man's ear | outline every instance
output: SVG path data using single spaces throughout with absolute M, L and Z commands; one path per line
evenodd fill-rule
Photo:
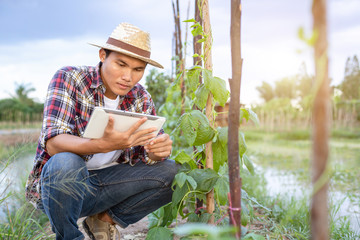
M 106 57 L 106 53 L 104 49 L 102 47 L 99 51 L 99 57 L 101 62 L 105 62 L 104 61 Z

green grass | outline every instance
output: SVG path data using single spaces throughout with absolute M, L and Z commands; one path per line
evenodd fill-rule
M 251 232 L 265 236 L 266 239 L 289 239 L 310 239 L 309 195 L 305 195 L 299 199 L 292 197 L 280 195 L 271 198 L 267 193 L 266 188 L 266 182 L 263 176 L 259 174 L 251 175 L 245 172 L 242 173 L 243 183 L 243 188 L 250 196 L 254 196 L 259 204 L 259 205 L 254 204 L 254 211 L 251 217 L 251 225 L 250 223 Z M 338 212 L 342 202 L 330 203 L 330 213 L 331 219 L 329 229 L 331 237 L 330 239 L 339 240 L 351 240 L 360 238 L 360 233 L 355 233 L 350 227 L 350 223 L 348 217 L 335 218 L 336 213 Z M 255 228 L 252 226 L 263 226 Z
M 263 169 L 271 168 L 284 174 L 288 174 L 293 175 L 298 182 L 304 187 L 310 185 L 310 177 L 311 171 L 310 164 L 311 148 L 312 144 L 309 133 L 305 131 L 281 132 L 266 132 L 252 129 L 244 131 L 248 148 L 247 153 L 255 163 Z M 253 217 L 254 223 L 259 222 L 265 227 L 254 231 L 272 239 L 282 239 L 283 235 L 290 239 L 310 239 L 309 216 L 309 196 L 304 196 L 303 198 L 295 199 L 288 196 L 271 196 L 267 193 L 265 177 L 258 173 L 252 176 L 245 172 L 242 174 L 243 182 L 243 186 L 250 196 L 255 197 L 261 205 L 265 206 L 272 211 L 266 211 L 260 207 L 255 208 L 257 213 Z M 329 142 L 330 150 L 329 162 L 332 168 L 331 174 L 330 185 L 330 190 L 343 192 L 351 201 L 356 206 L 360 205 L 360 190 L 358 187 L 360 184 L 360 174 L 358 170 L 360 166 L 360 143 L 358 139 L 353 137 L 358 135 L 350 131 L 342 133 L 338 132 L 333 133 Z M 350 227 L 349 217 L 340 217 L 335 220 L 335 215 L 339 209 L 341 203 L 331 203 L 331 220 L 330 225 L 331 239 L 360 239 L 360 232 L 354 233 Z
M 16 179 L 21 182 L 12 183 L 11 188 L 7 188 L 5 192 L 0 192 L 0 211 L 3 217 L 0 220 L 0 240 L 11 239 L 30 239 L 34 240 L 39 239 L 54 239 L 54 235 L 48 232 L 48 219 L 41 211 L 35 210 L 33 206 L 25 200 L 25 196 L 24 192 L 26 179 L 28 175 L 28 171 L 22 171 L 23 175 Z M 15 162 L 21 160 L 21 158 L 35 152 L 36 147 L 36 143 L 32 142 L 25 143 L 17 144 L 13 146 L 6 146 L 0 145 L 0 173 L 4 173 Z M 7 184 L 4 179 L 0 179 L 1 186 Z M 14 186 L 13 184 L 19 185 L 19 187 Z

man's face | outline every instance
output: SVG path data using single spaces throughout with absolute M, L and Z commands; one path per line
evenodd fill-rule
M 141 79 L 144 73 L 146 65 L 146 62 L 117 52 L 112 52 L 106 57 L 105 49 L 100 49 L 99 55 L 102 62 L 101 71 L 101 76 L 106 88 L 105 96 L 111 99 L 115 99 L 119 95 L 126 95 Z

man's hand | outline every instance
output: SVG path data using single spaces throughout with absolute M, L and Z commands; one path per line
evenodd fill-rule
M 155 161 L 159 161 L 163 158 L 167 157 L 171 154 L 172 146 L 172 141 L 170 138 L 168 134 L 164 134 L 157 136 L 155 139 L 151 140 L 149 144 L 145 145 L 144 147 L 148 154 L 150 159 Z
M 70 152 L 81 155 L 86 155 L 98 153 L 104 153 L 116 150 L 129 148 L 135 146 L 148 144 L 152 138 L 156 136 L 155 134 L 156 128 L 151 128 L 137 131 L 140 126 L 148 119 L 146 118 L 142 118 L 131 127 L 128 131 L 124 132 L 119 132 L 114 129 L 114 119 L 110 116 L 108 124 L 104 132 L 104 136 L 99 139 L 87 139 L 72 135 L 68 134 L 61 134 L 49 139 L 46 144 L 47 153 L 51 156 L 61 152 Z
M 147 121 L 147 117 L 142 118 L 137 122 L 128 130 L 125 132 L 119 132 L 114 129 L 114 118 L 110 115 L 108 124 L 104 132 L 104 136 L 98 140 L 102 147 L 103 152 L 107 152 L 120 149 L 124 149 L 140 145 L 144 145 L 148 144 L 150 140 L 156 136 L 154 132 L 157 128 L 151 128 L 137 131 L 140 126 Z

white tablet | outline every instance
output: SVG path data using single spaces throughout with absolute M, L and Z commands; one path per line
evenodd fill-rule
M 146 117 L 148 119 L 145 123 L 141 125 L 137 131 L 153 127 L 157 128 L 156 132 L 156 136 L 160 130 L 165 122 L 166 118 L 158 116 L 144 114 L 125 111 L 121 110 L 117 110 L 109 109 L 101 107 L 95 107 L 94 110 L 86 127 L 83 136 L 85 138 L 97 139 L 102 137 L 108 122 L 110 113 L 114 117 L 114 127 L 116 131 L 125 132 L 141 118 Z

